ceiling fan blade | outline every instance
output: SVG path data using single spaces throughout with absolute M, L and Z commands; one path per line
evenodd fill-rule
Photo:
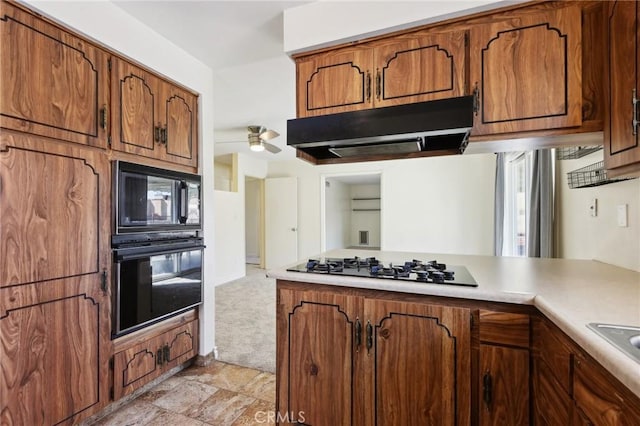
M 280 134 L 277 132 L 273 130 L 267 130 L 260 133 L 260 139 L 264 140 L 265 141 L 272 139 L 279 136 Z
M 275 145 L 265 142 L 263 142 L 263 144 L 265 148 L 265 150 L 269 151 L 271 153 L 277 153 L 281 151 L 281 149 Z

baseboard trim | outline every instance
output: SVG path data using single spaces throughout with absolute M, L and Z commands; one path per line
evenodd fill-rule
M 214 351 L 210 352 L 209 354 L 203 355 L 198 355 L 194 358 L 193 363 L 195 365 L 200 367 L 204 367 L 209 365 L 213 363 L 216 359 L 216 352 L 214 348 Z

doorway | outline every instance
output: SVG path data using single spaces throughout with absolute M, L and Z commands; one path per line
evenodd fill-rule
M 382 246 L 381 237 L 381 225 L 382 209 L 381 172 L 364 174 L 354 174 L 328 175 L 322 176 L 322 194 L 321 201 L 323 205 L 322 236 L 322 251 L 344 248 L 379 250 Z
M 245 176 L 245 245 L 246 263 L 264 268 L 264 180 L 248 176 Z

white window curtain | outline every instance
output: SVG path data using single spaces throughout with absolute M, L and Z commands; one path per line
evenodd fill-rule
M 537 150 L 535 151 L 508 153 L 497 153 L 496 158 L 496 170 L 494 216 L 495 255 L 504 256 L 553 257 L 554 185 L 554 150 Z

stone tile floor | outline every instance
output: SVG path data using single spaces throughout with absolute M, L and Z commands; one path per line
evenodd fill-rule
M 211 425 L 220 426 L 263 425 L 274 424 L 275 396 L 275 374 L 224 363 L 215 360 L 211 365 L 204 367 L 191 366 L 162 382 L 121 408 L 94 424 L 102 426 L 194 426 Z

